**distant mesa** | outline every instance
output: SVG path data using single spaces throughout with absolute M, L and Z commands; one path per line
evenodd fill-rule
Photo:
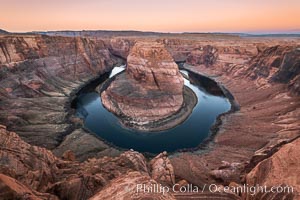
M 183 78 L 177 66 L 172 57 L 166 49 L 163 44 L 155 42 L 137 42 L 131 50 L 127 59 L 127 67 L 125 72 L 116 76 L 111 82 L 107 88 L 103 88 L 101 95 L 102 102 L 105 108 L 119 117 L 124 125 L 135 129 L 149 131 L 156 131 L 168 129 L 177 125 L 186 119 L 191 112 L 197 101 L 196 97 L 191 90 L 184 86 Z

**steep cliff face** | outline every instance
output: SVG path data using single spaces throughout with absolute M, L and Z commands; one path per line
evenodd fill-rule
M 72 125 L 68 120 L 67 106 L 71 94 L 90 80 L 110 70 L 118 61 L 110 52 L 103 41 L 96 39 L 61 37 L 35 36 L 17 36 L 10 35 L 0 37 L 0 98 L 1 102 L 0 107 L 1 112 L 0 121 L 4 124 L 11 130 L 17 131 L 22 138 L 31 143 L 53 149 L 59 144 L 66 133 L 70 133 Z M 44 133 L 47 133 L 46 140 Z
M 44 96 L 52 92 L 59 92 L 64 89 L 59 83 L 65 81 L 80 81 L 80 79 L 87 79 L 109 70 L 116 62 L 102 40 L 94 40 L 83 38 L 69 38 L 59 37 L 37 36 L 22 36 L 18 37 L 12 36 L 0 37 L 0 53 L 1 75 L 1 88 L 5 94 L 14 97 L 29 97 Z M 56 78 L 58 83 L 50 80 Z
M 150 124 L 163 120 L 171 116 L 180 110 L 183 104 L 183 78 L 180 73 L 178 67 L 171 56 L 161 43 L 150 42 L 138 42 L 131 50 L 127 60 L 127 65 L 126 72 L 117 76 L 101 94 L 102 102 L 105 107 L 110 111 L 123 118 L 124 124 L 131 123 L 129 124 L 137 125 L 136 128 L 148 130 L 153 130 L 150 128 L 145 128 Z
M 186 62 L 192 65 L 204 65 L 208 67 L 214 65 L 218 57 L 217 49 L 209 45 L 206 46 L 202 47 L 201 47 L 198 49 L 192 51 L 188 56 L 186 60 Z
M 271 47 L 268 47 L 264 49 L 259 50 L 258 55 L 253 58 L 250 62 L 250 66 L 248 70 L 251 71 L 251 78 L 263 77 L 267 79 L 271 82 L 286 83 L 284 84 L 291 83 L 300 73 L 300 48 L 296 46 L 275 46 Z
M 289 43 L 285 44 L 272 45 L 267 43 L 265 44 L 261 44 L 249 43 L 244 41 L 239 44 L 235 44 L 231 46 L 222 42 L 215 42 L 210 45 L 205 45 L 201 43 L 195 43 L 193 48 L 184 46 L 186 50 L 190 49 L 190 52 L 186 53 L 186 52 L 180 56 L 182 60 L 185 60 L 186 64 L 194 66 L 204 66 L 213 68 L 213 70 L 228 74 L 237 77 L 248 77 L 253 80 L 258 80 L 257 83 L 261 85 L 266 85 L 269 83 L 280 83 L 287 84 L 292 94 L 299 95 L 299 82 L 298 82 L 300 70 L 300 49 L 298 45 Z M 170 45 L 171 52 L 175 52 L 174 55 L 178 56 L 180 48 L 175 46 Z
M 183 84 L 183 79 L 179 71 L 178 67 L 169 53 L 162 44 L 157 43 L 153 42 L 138 42 L 132 49 L 127 59 L 127 65 L 126 72 L 133 78 L 148 88 L 152 88 L 164 91 L 165 93 L 172 94 L 182 94 Z

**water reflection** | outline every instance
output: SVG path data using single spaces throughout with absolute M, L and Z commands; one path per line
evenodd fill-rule
M 169 130 L 157 132 L 141 132 L 122 127 L 117 117 L 105 109 L 102 105 L 100 96 L 98 92 L 92 91 L 83 93 L 78 97 L 77 104 L 77 115 L 83 118 L 85 127 L 107 141 L 117 146 L 127 149 L 133 149 L 142 152 L 158 153 L 164 151 L 172 152 L 179 149 L 196 147 L 209 135 L 211 127 L 219 114 L 226 112 L 230 109 L 230 103 L 215 82 L 212 81 L 188 72 L 184 70 L 180 70 L 184 77 L 184 84 L 194 91 L 198 99 L 198 102 L 189 118 L 181 124 Z M 119 67 L 115 67 L 110 74 L 110 78 L 123 71 L 126 67 L 123 66 Z

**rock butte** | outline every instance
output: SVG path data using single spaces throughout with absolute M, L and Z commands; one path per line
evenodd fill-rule
M 147 130 L 160 129 L 160 127 L 150 128 L 149 124 L 153 125 L 156 121 L 161 124 L 162 121 L 175 114 L 183 107 L 184 99 L 184 91 L 183 78 L 179 71 L 177 64 L 174 61 L 172 57 L 166 49 L 163 44 L 155 42 L 137 42 L 132 48 L 127 58 L 127 65 L 125 73 L 119 74 L 101 94 L 102 102 L 105 107 L 110 111 L 122 117 L 123 117 L 122 124 L 129 124 L 140 130 Z M 177 122 L 168 126 L 164 125 L 164 129 L 170 128 L 182 122 L 186 117 L 181 116 L 179 120 L 176 116 L 171 120 L 177 120 Z
M 93 32 L 84 31 L 85 37 L 73 37 L 73 32 L 54 32 L 57 36 L 0 34 L 0 123 L 8 127 L 0 125 L 0 199 L 69 199 L 73 200 L 90 199 L 148 198 L 165 199 L 267 199 L 299 199 L 299 175 L 300 89 L 300 38 L 249 38 L 227 35 L 199 34 L 156 34 L 150 39 L 141 33 L 127 32 L 121 34 L 97 31 Z M 151 41 L 163 44 L 176 62 L 186 61 L 185 67 L 197 73 L 206 74 L 213 77 L 228 88 L 240 105 L 240 111 L 220 117 L 223 123 L 218 127 L 219 131 L 205 151 L 182 152 L 169 156 L 163 153 L 150 160 L 136 151 L 121 151 L 107 145 L 83 129 L 80 120 L 74 117 L 69 102 L 83 85 L 109 71 L 117 64 L 123 64 L 136 41 Z M 294 187 L 294 194 L 280 193 L 257 194 L 253 196 L 249 194 L 215 193 L 177 193 L 148 195 L 142 193 L 136 194 L 132 190 L 124 191 L 125 184 L 130 189 L 141 182 L 147 185 L 159 183 L 169 185 L 175 182 L 182 186 L 191 183 L 200 187 L 204 184 L 217 184 L 221 187 L 227 185 L 236 186 L 242 184 L 262 184 L 268 186 L 287 184 Z

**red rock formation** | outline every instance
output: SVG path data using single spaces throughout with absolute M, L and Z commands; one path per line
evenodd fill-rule
M 130 119 L 130 123 L 143 125 L 152 123 L 168 117 L 179 111 L 183 103 L 183 79 L 178 69 L 178 67 L 162 44 L 146 42 L 138 42 L 132 49 L 127 60 L 127 67 L 126 72 L 118 76 L 111 82 L 109 86 L 101 95 L 103 105 L 112 112 L 120 116 L 123 116 Z
M 1 143 L 0 154 L 1 158 L 0 173 L 7 175 L 16 179 L 32 189 L 39 191 L 46 191 L 50 184 L 54 182 L 57 178 L 56 176 L 59 170 L 57 165 L 58 161 L 56 157 L 49 151 L 43 148 L 32 146 L 22 140 L 16 133 L 7 131 L 3 125 L 0 129 L 0 145 Z
M 113 38 L 109 40 L 108 45 L 110 49 L 111 53 L 120 57 L 124 59 L 126 59 L 129 54 L 130 50 L 134 45 L 135 41 L 134 39 L 118 38 Z
M 103 73 L 110 70 L 117 62 L 116 58 L 112 55 L 103 40 L 74 37 L 54 37 L 34 35 L 9 35 L 0 37 L 0 100 L 1 102 L 0 109 L 3 114 L 0 115 L 0 121 L 7 126 L 10 130 L 17 131 L 20 136 L 28 142 L 51 149 L 55 148 L 61 141 L 65 135 L 72 132 L 72 123 L 68 120 L 68 116 L 66 111 L 69 107 L 70 96 L 81 87 L 88 82 Z M 45 132 L 47 132 L 47 140 L 45 140 Z
M 229 162 L 222 161 L 222 165 L 216 170 L 212 170 L 210 173 L 210 174 L 214 179 L 222 181 L 224 185 L 229 185 L 230 182 L 240 182 L 240 176 L 241 172 L 243 169 L 243 165 L 240 163 L 227 163 Z
M 56 196 L 46 193 L 40 193 L 38 192 L 28 188 L 18 181 L 10 177 L 0 174 L 0 199 L 5 199 L 10 200 L 8 199 L 33 200 L 59 200 Z
M 201 47 L 198 49 L 191 51 L 186 60 L 186 62 L 192 65 L 204 65 L 208 67 L 213 65 L 216 61 L 218 56 L 217 49 L 209 45 L 203 47 Z
M 170 94 L 182 94 L 183 86 L 183 78 L 179 72 L 178 67 L 169 53 L 165 48 L 163 44 L 152 42 L 138 42 L 132 49 L 127 59 L 127 65 L 126 72 L 133 78 L 137 81 L 141 83 L 147 89 L 158 89 Z
M 1 125 L 0 130 L 0 173 L 7 176 L 0 176 L 0 181 L 3 183 L 0 188 L 6 188 L 6 193 L 0 193 L 0 194 L 8 198 L 12 196 L 21 196 L 26 194 L 34 199 L 36 195 L 40 198 L 50 196 L 50 199 L 56 199 L 55 195 L 60 199 L 72 199 L 79 200 L 89 198 L 106 185 L 113 179 L 133 171 L 143 173 L 150 178 L 148 172 L 147 163 L 143 155 L 137 152 L 131 151 L 125 152 L 118 157 L 104 157 L 101 159 L 90 159 L 84 163 L 64 161 L 55 157 L 50 151 L 40 147 L 32 146 L 20 139 L 18 135 L 12 132 L 7 131 L 5 127 Z M 5 178 L 9 176 L 12 178 Z M 14 179 L 18 180 L 16 183 Z
M 175 180 L 174 171 L 173 167 L 168 157 L 167 156 L 167 152 L 163 152 L 158 155 L 150 161 L 151 171 L 151 175 L 153 179 L 162 184 L 171 186 L 171 187 L 175 184 Z
M 149 175 L 142 174 L 138 172 L 132 172 L 118 178 L 114 180 L 109 184 L 102 190 L 89 199 L 92 200 L 97 200 L 102 199 L 100 200 L 123 199 L 150 199 L 171 200 L 175 200 L 174 196 L 169 192 L 162 193 L 162 191 L 152 192 L 147 192 L 147 189 L 146 189 L 144 193 L 143 189 L 138 189 L 141 188 L 148 188 L 146 187 L 152 188 L 159 184 L 148 176 Z
M 300 49 L 295 46 L 280 46 L 276 46 L 268 47 L 259 51 L 258 55 L 253 58 L 250 62 L 250 66 L 248 70 L 251 74 L 251 78 L 264 77 L 271 81 L 283 83 L 288 83 L 300 74 Z
M 247 183 L 251 186 L 259 185 L 262 186 L 266 186 L 268 190 L 272 187 L 276 187 L 281 186 L 279 192 L 259 192 L 255 195 L 247 194 L 243 194 L 247 200 L 262 199 L 292 199 L 293 196 L 295 200 L 300 198 L 300 186 L 299 182 L 300 168 L 300 159 L 299 155 L 300 151 L 300 139 L 297 139 L 291 143 L 285 145 L 277 152 L 275 154 L 259 163 L 246 177 Z M 281 191 L 284 187 L 287 187 L 282 191 Z M 290 186 L 289 191 L 287 190 Z

